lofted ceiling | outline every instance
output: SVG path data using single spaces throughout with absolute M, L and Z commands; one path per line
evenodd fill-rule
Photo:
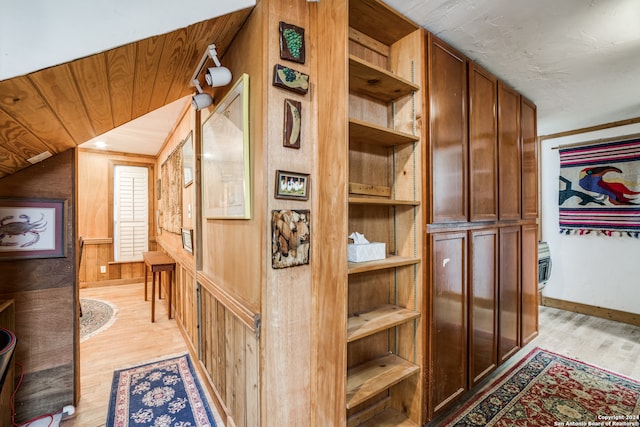
M 169 111 L 171 115 L 155 113 L 156 121 L 165 127 L 164 139 L 175 123 L 177 114 L 183 107 L 184 97 L 193 93 L 194 89 L 190 84 L 192 75 L 209 44 L 215 42 L 219 56 L 223 55 L 252 9 L 248 8 L 159 35 L 147 38 L 99 53 L 20 76 L 0 81 L 0 178 L 31 165 L 27 160 L 47 151 L 53 155 L 74 147 L 125 124 L 132 138 L 126 137 L 124 152 L 141 152 L 145 139 L 153 135 L 142 130 L 146 126 L 149 130 L 154 124 L 148 121 L 132 121 L 169 104 L 163 111 Z M 159 144 L 154 148 L 144 148 L 156 155 Z
M 640 115 L 640 30 L 640 1 L 636 0 L 477 0 L 382 0 L 389 5 L 450 44 L 535 102 L 538 108 L 538 134 L 543 135 L 623 120 L 636 120 Z M 113 151 L 155 154 L 194 90 L 188 82 L 208 43 L 215 42 L 221 58 L 252 9 L 248 8 L 160 35 L 142 39 L 59 65 L 0 81 L 0 178 L 30 165 L 27 159 L 46 151 L 55 154 L 100 136 Z M 51 24 L 46 31 L 65 31 L 64 27 Z M 122 2 L 121 8 L 129 10 L 129 6 Z

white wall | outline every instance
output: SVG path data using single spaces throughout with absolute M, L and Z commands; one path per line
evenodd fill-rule
M 199 22 L 256 5 L 256 0 L 67 0 L 62 1 L 40 0 L 21 1 L 11 0 L 0 0 L 0 81 L 73 60 L 156 35 L 166 33 Z
M 544 296 L 568 301 L 640 314 L 640 239 L 614 236 L 610 237 L 593 235 L 560 235 L 558 226 L 559 152 L 550 148 L 560 145 L 640 133 L 640 125 L 632 125 L 556 139 L 543 141 L 540 152 L 541 175 L 541 217 L 542 239 L 549 243 L 553 263 L 550 281 L 543 291 Z

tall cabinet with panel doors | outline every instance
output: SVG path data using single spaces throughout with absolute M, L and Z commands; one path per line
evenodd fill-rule
M 349 78 L 348 117 L 349 160 L 348 233 L 360 232 L 371 242 L 383 242 L 386 248 L 386 259 L 348 263 L 346 352 L 347 356 L 346 413 L 347 425 L 385 425 L 419 426 L 422 422 L 421 400 L 422 326 L 422 223 L 421 200 L 422 193 L 421 134 L 419 123 L 422 112 L 422 96 L 424 32 L 411 22 L 381 2 L 373 0 L 350 0 L 349 7 L 348 73 Z
M 431 34 L 427 34 L 426 42 L 428 127 L 426 131 L 424 199 L 428 201 L 425 271 L 427 326 L 426 330 L 424 419 L 428 420 L 450 408 L 466 391 L 474 387 L 537 335 L 537 301 L 535 297 L 537 285 L 537 160 L 534 104 L 479 65 L 469 60 L 457 50 Z

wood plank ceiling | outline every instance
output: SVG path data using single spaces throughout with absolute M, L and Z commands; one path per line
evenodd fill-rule
M 251 11 L 249 8 L 136 42 L 66 63 L 0 82 L 0 178 L 32 165 L 26 160 L 48 150 L 53 156 L 194 92 L 189 82 L 209 43 L 216 43 L 218 55 L 222 57 Z

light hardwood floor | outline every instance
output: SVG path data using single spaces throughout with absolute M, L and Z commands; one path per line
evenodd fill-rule
M 175 319 L 168 320 L 164 295 L 162 300 L 156 302 L 155 324 L 150 322 L 150 301 L 144 302 L 144 284 L 137 284 L 85 289 L 80 290 L 80 296 L 108 301 L 116 305 L 119 310 L 117 319 L 112 326 L 82 343 L 80 351 L 81 397 L 74 416 L 63 420 L 60 425 L 64 427 L 97 427 L 105 425 L 114 370 L 136 365 L 146 362 L 189 352 Z M 224 425 L 218 415 L 214 413 L 218 426 Z M 215 411 L 208 394 L 211 410 Z M 203 379 L 199 379 L 204 386 Z
M 135 284 L 101 288 L 81 289 L 81 297 L 102 299 L 113 303 L 119 307 L 118 320 L 108 329 L 92 337 L 81 344 L 81 398 L 74 417 L 62 420 L 61 427 L 97 427 L 105 425 L 112 379 L 114 370 L 181 353 L 187 353 L 187 348 L 175 320 L 167 320 L 166 299 L 156 304 L 156 323 L 150 323 L 150 302 L 145 302 L 143 296 L 144 284 Z M 613 371 L 640 381 L 640 327 L 547 307 L 540 307 L 539 336 L 517 354 L 492 376 L 497 376 L 535 347 L 539 347 Z M 215 419 L 219 426 L 224 426 L 218 414 Z M 471 398 L 469 393 L 464 400 Z

